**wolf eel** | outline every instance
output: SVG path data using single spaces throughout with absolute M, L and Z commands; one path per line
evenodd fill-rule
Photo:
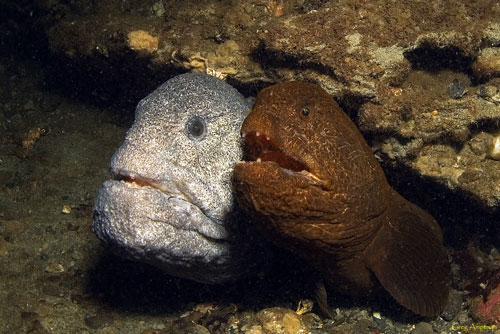
M 380 283 L 396 301 L 411 311 L 424 316 L 435 316 L 441 313 L 447 300 L 450 269 L 440 227 L 431 215 L 402 197 L 388 183 L 382 169 L 358 129 L 329 94 L 317 85 L 303 82 L 285 82 L 266 88 L 258 94 L 255 104 L 240 129 L 245 142 L 245 160 L 236 164 L 233 179 L 239 205 L 252 216 L 257 227 L 263 236 L 311 264 L 327 282 L 338 289 L 357 295 L 367 293 Z

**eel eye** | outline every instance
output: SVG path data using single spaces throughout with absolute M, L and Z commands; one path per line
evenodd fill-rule
M 307 117 L 309 116 L 311 112 L 309 108 L 307 107 L 302 107 L 300 111 L 300 115 L 303 117 Z
M 186 132 L 188 137 L 193 140 L 203 140 L 207 134 L 207 130 L 206 123 L 204 119 L 198 116 L 193 116 L 187 121 L 186 126 Z

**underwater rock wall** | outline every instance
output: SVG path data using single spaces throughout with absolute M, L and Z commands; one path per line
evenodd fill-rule
M 99 2 L 75 1 L 69 4 L 52 1 L 38 2 L 33 6 L 36 20 L 46 36 L 50 51 L 61 67 L 61 80 L 71 80 L 82 94 L 88 94 L 110 102 L 128 99 L 134 103 L 163 81 L 174 74 L 187 71 L 205 72 L 225 79 L 248 95 L 255 95 L 261 88 L 277 82 L 289 80 L 304 80 L 318 83 L 336 98 L 357 122 L 379 158 L 389 164 L 402 164 L 420 175 L 429 177 L 452 189 L 462 190 L 476 198 L 486 207 L 495 208 L 500 202 L 499 136 L 500 130 L 500 46 L 500 8 L 497 2 L 480 0 L 459 3 L 449 0 L 426 2 L 407 2 L 379 1 L 375 3 L 349 0 L 337 1 L 304 0 L 198 1 L 195 5 L 185 1 L 147 1 L 141 2 L 108 0 Z

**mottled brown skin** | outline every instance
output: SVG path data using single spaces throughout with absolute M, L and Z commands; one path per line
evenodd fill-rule
M 312 264 L 332 286 L 356 294 L 368 292 L 378 281 L 399 303 L 414 312 L 426 316 L 435 316 L 441 313 L 448 297 L 449 267 L 446 251 L 443 246 L 441 229 L 431 215 L 406 200 L 390 187 L 380 166 L 358 129 L 328 93 L 315 84 L 300 82 L 285 82 L 266 88 L 258 94 L 255 105 L 243 124 L 242 131 L 246 144 L 247 161 L 236 164 L 234 174 L 235 189 L 240 206 L 254 217 L 259 229 L 265 237 Z

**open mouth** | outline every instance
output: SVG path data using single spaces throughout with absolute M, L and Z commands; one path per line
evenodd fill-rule
M 254 161 L 258 162 L 271 161 L 275 162 L 282 168 L 297 172 L 305 171 L 309 172 L 307 165 L 283 151 L 274 140 L 265 134 L 254 131 L 249 131 L 251 132 L 241 134 L 243 135 L 245 146 L 245 161 Z
M 122 181 L 126 183 L 128 185 L 135 188 L 139 188 L 147 186 L 164 192 L 166 191 L 165 187 L 158 183 L 150 179 L 146 178 L 138 177 L 134 177 L 126 174 L 120 173 L 115 175 L 114 174 L 114 179 L 118 181 Z
M 136 186 L 140 187 L 149 186 L 154 188 L 158 188 L 161 186 L 160 185 L 153 181 L 145 178 L 137 177 L 133 177 L 128 175 L 122 174 L 118 174 L 114 176 L 114 179 L 118 181 L 123 181 L 132 185 L 132 186 Z

